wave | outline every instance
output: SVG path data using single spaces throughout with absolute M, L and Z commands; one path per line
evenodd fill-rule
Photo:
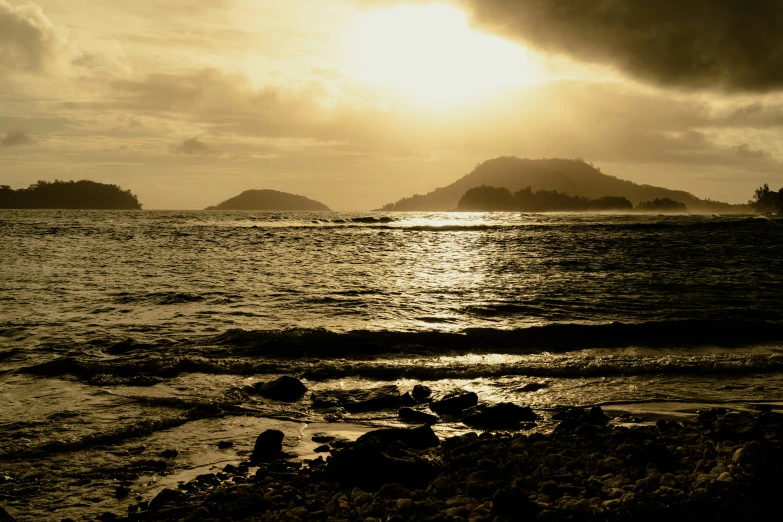
M 588 348 L 615 348 L 632 346 L 655 347 L 700 346 L 744 346 L 783 341 L 783 324 L 768 321 L 728 319 L 724 320 L 700 320 L 654 321 L 635 323 L 582 324 L 560 323 L 509 330 L 485 328 L 471 328 L 460 332 L 361 330 L 339 333 L 323 329 L 252 330 L 232 329 L 209 340 L 211 344 L 232 347 L 232 353 L 244 355 L 264 355 L 290 358 L 353 355 L 367 356 L 402 352 L 414 354 L 473 353 L 530 353 L 544 351 L 567 351 Z
M 705 321 L 685 320 L 623 324 L 554 324 L 511 330 L 482 328 L 453 332 L 427 331 L 375 331 L 363 330 L 340 333 L 322 329 L 252 330 L 233 329 L 214 337 L 205 337 L 198 341 L 164 342 L 154 344 L 138 343 L 131 339 L 103 347 L 102 351 L 112 358 L 72 354 L 15 370 L 25 374 L 53 377 L 70 376 L 92 386 L 150 386 L 185 373 L 249 375 L 298 374 L 318 381 L 352 375 L 382 380 L 405 378 L 422 379 L 496 377 L 506 375 L 525 375 L 539 377 L 664 373 L 783 372 L 783 354 L 726 352 L 719 356 L 686 351 L 656 355 L 656 349 L 679 348 L 756 346 L 783 342 L 783 324 L 761 321 Z M 494 358 L 487 362 L 438 364 L 439 357 L 469 355 L 518 355 L 507 360 Z M 592 355 L 591 348 L 618 349 L 628 347 L 646 348 L 653 356 L 606 355 Z
M 349 229 L 355 228 L 409 232 L 463 232 L 508 231 L 518 230 L 533 231 L 560 229 L 619 231 L 696 230 L 721 230 L 750 229 L 776 227 L 783 225 L 783 220 L 749 216 L 741 218 L 702 220 L 695 221 L 689 216 L 673 216 L 667 221 L 643 222 L 631 222 L 623 221 L 586 223 L 582 222 L 534 222 L 522 220 L 515 222 L 493 223 L 426 225 L 407 225 L 399 220 L 382 218 L 357 218 L 312 224 L 275 225 L 274 230 L 299 229 L 309 230 L 322 228 Z M 262 227 L 254 227 L 266 230 Z
M 409 364 L 383 361 L 345 363 L 345 361 L 317 363 L 305 369 L 300 376 L 311 381 L 330 381 L 350 377 L 386 381 L 405 379 L 424 381 L 435 381 L 445 379 L 493 379 L 513 377 L 526 377 L 540 379 L 569 378 L 607 378 L 623 376 L 670 375 L 694 376 L 709 375 L 739 375 L 777 373 L 783 372 L 783 354 L 729 355 L 666 356 L 660 357 L 651 356 L 637 357 L 618 356 L 546 357 L 533 358 L 522 361 L 502 362 L 494 361 L 484 362 L 451 360 L 445 365 L 414 361 Z

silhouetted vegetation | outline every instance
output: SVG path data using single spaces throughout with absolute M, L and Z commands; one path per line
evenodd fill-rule
M 756 189 L 753 200 L 750 200 L 748 204 L 752 207 L 754 211 L 761 213 L 783 213 L 783 187 L 777 192 L 772 191 L 766 183 L 763 186 Z
M 633 209 L 632 203 L 624 197 L 609 196 L 596 199 L 570 195 L 553 190 L 540 190 L 534 193 L 531 187 L 527 187 L 512 194 L 510 190 L 504 187 L 496 187 L 484 185 L 467 190 L 459 202 L 456 210 L 465 211 L 511 211 L 534 212 L 579 211 L 627 211 Z
M 642 202 L 636 207 L 636 210 L 648 212 L 687 212 L 687 207 L 684 203 L 672 200 L 668 198 L 655 198 L 654 200 Z
M 0 208 L 23 209 L 121 209 L 136 210 L 141 209 L 141 205 L 138 201 L 137 197 L 128 190 L 122 190 L 119 186 L 85 180 L 77 181 L 63 181 L 55 180 L 54 182 L 40 181 L 25 189 L 13 190 L 10 186 L 4 185 L 0 186 Z
M 698 212 L 747 213 L 753 211 L 749 205 L 737 205 L 701 199 L 687 192 L 646 185 L 641 185 L 605 174 L 597 167 L 580 159 L 545 158 L 536 160 L 516 157 L 500 157 L 478 164 L 473 171 L 447 186 L 438 188 L 427 194 L 411 196 L 383 206 L 384 211 L 444 211 L 454 209 L 467 190 L 484 185 L 507 188 L 513 193 L 529 186 L 536 190 L 544 190 L 586 198 L 596 201 L 609 194 L 625 198 L 633 204 L 665 198 L 686 203 L 689 210 Z M 615 202 L 607 201 L 608 208 L 594 207 L 589 210 L 614 210 Z
M 215 206 L 208 207 L 204 210 L 264 210 L 287 211 L 329 211 L 330 209 L 325 205 L 317 201 L 298 195 L 273 190 L 265 189 L 263 190 L 246 190 L 239 195 L 229 199 Z

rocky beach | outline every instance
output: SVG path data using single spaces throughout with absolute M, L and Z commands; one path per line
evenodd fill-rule
M 764 520 L 774 516 L 777 489 L 783 484 L 783 415 L 759 404 L 754 412 L 712 408 L 681 422 L 665 419 L 633 426 L 638 420 L 627 414 L 612 419 L 599 406 L 539 412 L 510 403 L 483 405 L 474 392 L 457 391 L 432 401 L 427 387 L 417 386 L 413 391 L 398 396 L 399 417 L 433 424 L 440 418 L 462 422 L 474 431 L 440 440 L 427 423 L 408 428 L 384 428 L 366 432 L 353 441 L 321 433 L 310 437 L 318 457 L 302 459 L 286 451 L 283 431 L 269 429 L 258 435 L 251 453 L 241 462 L 159 491 L 153 498 L 137 497 L 126 513 L 106 512 L 96 518 L 102 521 L 249 520 L 476 521 L 537 520 L 545 521 L 704 520 Z M 295 400 L 306 392 L 299 380 L 286 376 L 256 388 L 281 400 Z M 392 395 L 386 390 L 386 403 L 375 397 L 344 396 L 333 400 L 365 409 L 389 409 Z M 115 492 L 118 498 L 135 494 L 130 488 L 120 485 Z M 532 430 L 541 422 L 555 426 L 549 431 Z M 2 522 L 14 520 L 11 515 L 0 511 Z

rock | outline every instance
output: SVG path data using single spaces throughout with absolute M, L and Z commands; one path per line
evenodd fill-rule
M 463 418 L 463 422 L 468 425 L 480 427 L 499 429 L 506 428 L 517 428 L 522 422 L 532 422 L 536 420 L 537 416 L 530 407 L 521 407 L 511 403 L 507 402 L 484 407 L 475 407 L 467 410 Z
M 412 397 L 410 393 L 406 392 L 405 394 L 401 395 L 400 400 L 400 405 L 403 406 L 412 406 L 417 404 L 417 401 Z
M 122 499 L 128 497 L 131 490 L 127 487 L 122 485 L 120 485 L 116 487 L 115 492 L 115 497 L 119 499 Z
M 167 504 L 179 501 L 183 496 L 181 492 L 167 488 L 159 492 L 149 503 L 148 508 L 153 511 L 159 510 Z
M 374 496 L 375 498 L 396 499 L 413 499 L 413 492 L 397 483 L 392 483 L 390 484 L 386 484 L 380 488 L 378 492 L 376 492 Z
M 206 519 L 210 518 L 211 513 L 206 507 L 202 506 L 192 512 L 185 518 L 185 522 L 195 522 Z
M 165 449 L 167 450 L 163 450 L 160 454 L 161 457 L 168 458 L 172 458 L 176 457 L 180 454 L 179 453 L 177 449 Z
M 226 449 L 231 447 L 235 444 L 234 443 L 230 441 L 219 441 L 217 445 L 218 449 Z
M 311 437 L 311 441 L 318 443 L 327 443 L 332 441 L 335 440 L 335 436 L 319 434 L 316 434 Z
M 416 430 L 379 430 L 361 436 L 357 441 L 333 455 L 327 464 L 325 471 L 325 478 L 349 486 L 359 485 L 364 488 L 376 489 L 385 484 L 396 483 L 406 487 L 424 488 L 440 473 L 441 467 L 437 462 L 430 458 L 411 451 L 410 446 L 401 443 L 396 435 L 390 434 L 378 436 L 379 432 L 399 432 Z M 436 438 L 428 427 L 424 427 Z
M 656 467 L 663 471 L 667 471 L 672 468 L 674 461 L 674 457 L 670 450 L 665 445 L 649 440 L 644 443 L 643 448 L 639 451 L 631 454 L 626 463 L 635 467 Z
M 326 392 L 312 393 L 313 408 L 330 408 L 340 406 L 350 413 L 359 413 L 401 407 L 401 397 L 397 385 L 389 385 L 371 389 L 333 390 Z
M 314 449 L 314 452 L 319 453 L 328 452 L 332 451 L 331 450 L 329 446 L 324 444 L 319 446 Z
M 430 409 L 438 414 L 453 415 L 460 415 L 464 410 L 478 405 L 478 397 L 475 392 L 457 391 L 449 394 L 442 399 L 431 403 Z
M 16 519 L 9 514 L 1 505 L 0 507 L 0 522 L 16 522 Z
M 414 399 L 418 402 L 425 402 L 430 398 L 431 394 L 431 390 L 429 387 L 422 385 L 418 384 L 413 387 L 411 394 Z
M 437 496 L 446 497 L 451 497 L 455 496 L 458 490 L 458 484 L 447 475 L 439 475 L 427 489 L 427 493 L 431 495 L 433 494 Z
M 434 415 L 407 407 L 404 407 L 399 409 L 399 417 L 401 421 L 411 423 L 434 424 L 438 421 L 438 417 Z
M 530 500 L 526 492 L 515 487 L 496 490 L 492 498 L 491 514 L 504 517 L 512 517 L 517 520 L 524 520 L 529 518 L 533 518 L 540 512 L 540 507 L 534 502 Z
M 295 507 L 288 510 L 285 515 L 287 519 L 298 520 L 303 519 L 307 517 L 309 513 L 308 509 L 304 507 Z
M 429 426 L 421 426 L 421 427 L 409 429 L 405 428 L 391 428 L 376 430 L 365 434 L 358 438 L 357 442 L 371 437 L 386 445 L 396 442 L 401 443 L 408 448 L 420 450 L 435 447 L 439 445 L 440 441 Z
M 107 511 L 96 517 L 100 522 L 111 522 L 115 521 L 119 518 L 115 513 Z
M 555 428 L 554 432 L 567 431 L 574 431 L 583 425 L 594 426 L 605 426 L 610 419 L 599 406 L 594 406 L 587 412 L 581 408 L 570 408 L 562 411 L 552 416 L 552 420 L 559 420 L 562 422 Z
M 256 440 L 253 452 L 250 458 L 250 462 L 260 462 L 278 459 L 283 457 L 282 448 L 282 442 L 284 438 L 284 432 L 270 429 L 265 431 L 258 436 Z
M 289 376 L 282 376 L 272 381 L 264 383 L 257 383 L 252 386 L 253 392 L 264 397 L 276 400 L 290 402 L 298 400 L 307 392 L 307 388 L 299 379 Z

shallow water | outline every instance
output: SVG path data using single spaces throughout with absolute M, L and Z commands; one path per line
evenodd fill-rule
M 607 404 L 607 411 L 628 411 L 647 421 L 659 415 L 687 415 L 710 403 L 740 408 L 783 400 L 783 221 L 756 217 L 478 213 L 402 213 L 380 214 L 225 212 L 0 211 L 0 401 L 0 503 L 20 520 L 75 518 L 124 509 L 139 495 L 146 499 L 160 488 L 246 458 L 256 434 L 269 427 L 284 429 L 287 447 L 304 457 L 312 454 L 311 434 L 318 430 L 356 437 L 370 426 L 399 424 L 394 410 L 359 414 L 313 410 L 307 398 L 288 405 L 242 393 L 247 385 L 283 374 L 297 374 L 314 391 L 396 385 L 404 392 L 423 382 L 438 396 L 458 387 L 474 391 L 486 402 L 510 401 L 534 407 L 544 418 L 537 429 L 550 429 L 549 411 L 558 405 Z M 459 422 L 435 425 L 442 437 L 466 430 Z M 117 484 L 132 486 L 129 500 L 112 498 Z M 178 448 L 176 458 L 160 457 L 161 450 Z M 234 448 L 217 450 L 219 440 L 232 440 Z M 542 385 L 537 391 L 523 391 L 530 382 Z M 217 405 L 227 415 L 213 417 Z

